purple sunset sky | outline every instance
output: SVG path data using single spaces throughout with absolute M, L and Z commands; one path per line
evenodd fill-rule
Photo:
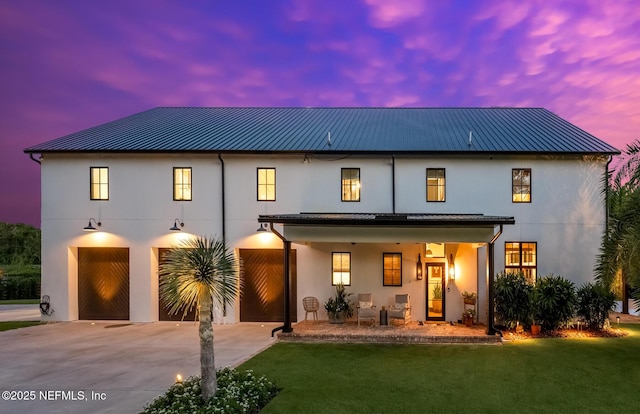
M 317 1 L 307 0 L 256 1 L 155 1 L 1 0 L 0 13 L 0 221 L 40 226 L 40 167 L 21 151 L 31 145 L 158 106 L 542 106 L 620 149 L 640 136 L 640 10 L 637 1 L 607 0 L 546 1 L 448 1 L 408 0 Z

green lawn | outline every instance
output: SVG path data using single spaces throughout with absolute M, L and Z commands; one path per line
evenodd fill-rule
M 0 300 L 0 305 L 6 305 L 25 304 L 38 304 L 40 303 L 40 299 L 15 299 L 11 300 Z
M 0 322 L 0 331 L 4 331 L 26 327 L 37 325 L 41 323 L 42 322 L 36 321 L 7 321 L 5 322 Z
M 507 343 L 503 345 L 400 345 L 336 344 L 301 344 L 279 343 L 243 364 L 239 369 L 251 369 L 277 383 L 284 390 L 260 413 L 441 413 L 509 412 L 528 413 L 561 413 L 638 412 L 637 387 L 640 382 L 640 325 L 620 325 L 631 333 L 624 338 L 570 339 L 538 339 Z

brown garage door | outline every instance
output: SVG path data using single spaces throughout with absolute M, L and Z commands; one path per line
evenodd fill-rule
M 196 311 L 195 307 L 187 311 L 187 315 L 186 313 L 183 320 L 183 314 L 184 308 L 179 309 L 176 314 L 171 314 L 169 311 L 170 307 L 168 306 L 159 298 L 159 320 L 162 321 L 181 321 L 179 320 L 194 321 L 196 318 Z M 159 264 L 163 263 L 166 257 L 166 255 L 169 249 L 159 249 Z M 163 275 L 159 275 L 159 283 Z
M 90 320 L 126 320 L 130 319 L 129 310 L 129 248 L 78 248 L 78 295 L 79 319 Z
M 283 250 L 271 249 L 240 249 L 240 255 L 244 268 L 244 284 L 240 304 L 240 320 L 244 322 L 278 322 L 284 320 L 284 293 L 283 262 L 284 254 Z M 292 321 L 297 321 L 296 281 L 297 277 L 296 264 L 296 252 L 292 249 L 290 259 L 291 281 L 290 290 L 291 310 L 290 315 Z

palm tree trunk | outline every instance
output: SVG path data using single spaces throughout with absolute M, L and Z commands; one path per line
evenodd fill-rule
M 201 380 L 202 396 L 205 402 L 215 395 L 217 388 L 217 381 L 214 357 L 214 334 L 212 324 L 212 300 L 211 295 L 208 289 L 201 289 L 199 295 L 199 307 L 200 319 L 199 326 L 200 348 Z

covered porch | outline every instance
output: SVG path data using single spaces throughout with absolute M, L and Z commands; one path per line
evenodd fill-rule
M 284 296 L 285 318 L 283 326 L 278 329 L 285 333 L 305 329 L 306 325 L 292 325 L 290 308 L 297 305 L 298 315 L 302 315 L 299 303 L 291 303 L 291 273 L 290 258 L 293 244 L 298 252 L 298 274 L 296 295 L 299 300 L 307 296 L 316 296 L 320 304 L 320 320 L 327 318 L 322 305 L 333 292 L 336 275 L 331 256 L 347 252 L 354 266 L 348 269 L 349 291 L 355 294 L 352 300 L 357 301 L 357 293 L 374 293 L 374 302 L 379 308 L 390 305 L 395 294 L 409 293 L 412 298 L 412 321 L 421 329 L 411 329 L 409 325 L 403 330 L 424 333 L 432 327 L 429 322 L 456 322 L 462 318 L 462 299 L 460 295 L 464 289 L 478 292 L 477 311 L 483 310 L 483 321 L 492 320 L 492 280 L 487 276 L 493 273 L 493 245 L 501 233 L 503 225 L 516 223 L 513 217 L 489 216 L 478 214 L 400 214 L 302 213 L 282 215 L 261 215 L 257 221 L 268 224 L 269 229 L 282 240 L 284 256 Z M 400 256 L 400 282 L 392 286 L 387 283 L 383 262 L 389 251 Z M 441 285 L 443 311 L 434 314 L 434 280 Z M 491 335 L 495 333 L 491 323 L 485 322 L 484 330 Z M 440 253 L 436 255 L 426 254 L 436 247 L 440 245 Z M 378 328 L 377 333 L 387 332 Z

